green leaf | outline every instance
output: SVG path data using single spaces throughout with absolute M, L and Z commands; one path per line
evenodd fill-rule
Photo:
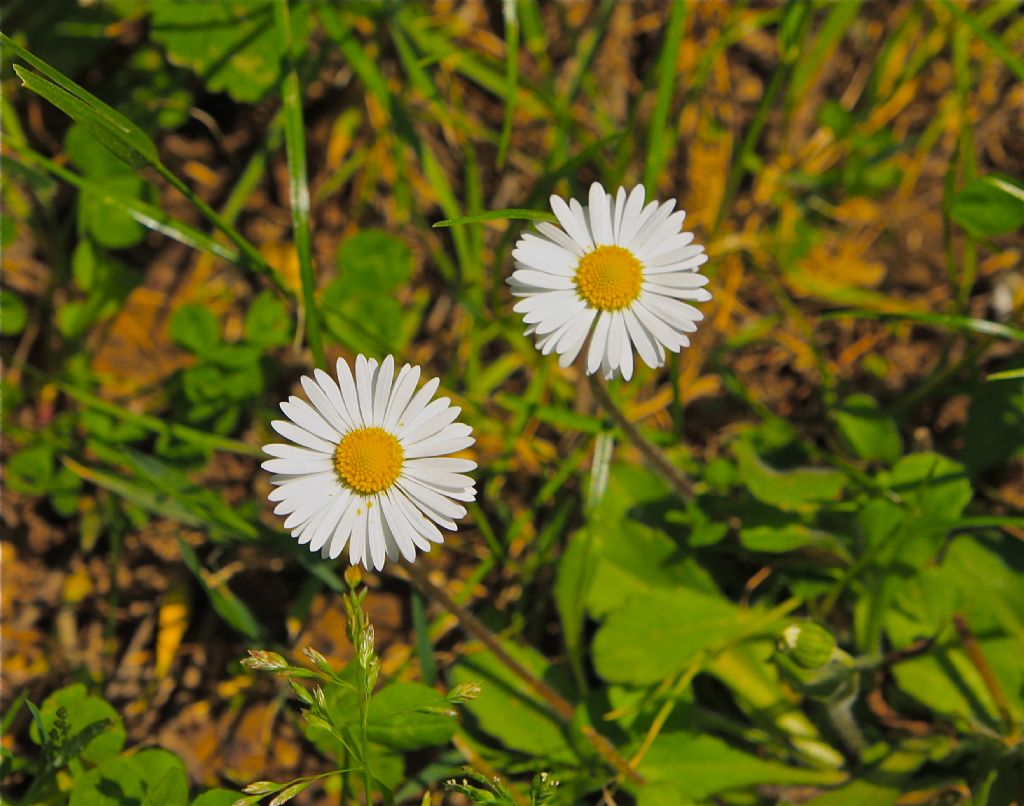
M 215 316 L 202 306 L 191 304 L 184 304 L 175 311 L 170 321 L 170 334 L 176 344 L 198 355 L 203 355 L 220 344 L 220 326 Z
M 845 557 L 848 553 L 842 543 L 833 535 L 797 522 L 792 522 L 778 525 L 764 525 L 744 527 L 739 530 L 739 538 L 742 545 L 752 551 L 771 553 L 783 553 L 805 547 L 817 547 Z
M 499 209 L 482 213 L 437 221 L 432 226 L 437 228 L 499 220 L 516 220 L 547 221 L 551 223 L 558 223 L 556 216 L 549 212 L 518 208 Z
M 48 493 L 51 489 L 54 476 L 54 452 L 51 446 L 43 444 L 34 444 L 16 452 L 7 460 L 5 480 L 12 490 L 29 495 L 42 495 Z
M 919 453 L 905 456 L 896 464 L 889 478 L 889 485 L 911 509 L 912 513 L 932 521 L 954 521 L 960 516 L 974 495 L 963 464 L 935 453 Z
M 159 748 L 147 748 L 131 756 L 132 760 L 143 771 L 143 779 L 147 783 L 147 787 L 154 782 L 159 782 L 169 773 L 180 773 L 182 781 L 186 783 L 185 794 L 181 802 L 187 802 L 187 785 L 186 770 L 183 762 L 175 753 Z M 153 805 L 156 806 L 162 801 L 156 800 Z
M 110 724 L 109 729 L 92 739 L 80 752 L 81 758 L 92 763 L 97 763 L 120 752 L 125 742 L 125 732 L 122 720 L 112 706 L 100 697 L 89 695 L 84 684 L 76 683 L 54 692 L 43 703 L 40 709 L 44 729 L 48 734 L 56 722 L 58 709 L 66 708 L 69 727 L 68 736 L 73 737 L 93 723 L 107 720 Z M 34 722 L 30 727 L 30 738 L 37 744 L 42 744 L 38 727 Z
M 244 327 L 245 340 L 249 343 L 269 348 L 287 345 L 291 339 L 292 321 L 284 304 L 272 291 L 264 290 L 252 301 L 246 313 Z
M 855 394 L 847 397 L 835 410 L 835 419 L 839 432 L 857 457 L 869 461 L 895 462 L 902 453 L 902 440 L 894 420 L 882 413 L 877 402 L 868 394 Z
M 967 423 L 964 430 L 964 446 L 961 457 L 974 477 L 1003 463 L 1024 451 L 1024 367 L 1022 375 L 995 383 L 987 383 L 977 388 L 972 397 Z
M 264 634 L 263 626 L 243 601 L 236 596 L 224 583 L 211 584 L 195 553 L 189 545 L 179 539 L 179 546 L 184 562 L 206 592 L 215 610 L 227 624 L 252 641 L 258 643 L 262 642 Z
M 155 2 L 150 20 L 150 38 L 165 47 L 169 62 L 192 70 L 212 92 L 224 91 L 241 103 L 252 103 L 262 100 L 277 83 L 281 74 L 282 45 L 274 24 L 273 3 L 256 0 L 252 2 L 207 2 L 203 0 L 178 0 L 174 2 Z M 309 17 L 307 4 L 300 4 L 293 17 L 292 40 L 303 45 L 309 40 Z
M 242 797 L 242 794 L 236 791 L 218 788 L 218 789 L 209 790 L 199 795 L 192 801 L 190 806 L 231 806 Z
M 442 708 L 447 708 L 445 701 L 432 689 L 422 684 L 409 682 L 395 682 L 376 692 L 369 703 L 367 734 L 370 740 L 395 750 L 403 751 L 445 744 L 455 732 L 457 724 L 454 718 L 437 713 L 428 713 L 417 710 L 426 706 Z
M 554 762 L 568 762 L 575 758 L 563 727 L 544 705 L 540 704 L 534 691 L 490 653 L 486 652 L 462 657 L 453 668 L 450 676 L 452 685 L 473 682 L 482 683 L 482 695 L 464 706 L 476 719 L 483 730 L 496 737 L 508 748 L 526 753 L 532 757 L 545 757 Z M 543 656 L 531 648 L 504 643 L 505 650 L 538 677 L 555 684 L 553 670 Z
M 155 144 L 144 132 L 115 110 L 39 59 L 26 51 L 5 35 L 0 34 L 0 40 L 5 48 L 26 61 L 48 78 L 43 77 L 18 65 L 13 68 L 26 88 L 38 94 L 59 108 L 80 124 L 113 154 L 131 167 L 158 166 L 160 162 Z
M 157 781 L 154 785 L 148 788 L 142 806 L 185 806 L 189 803 L 188 792 L 188 781 L 183 769 L 169 768 Z
M 720 792 L 765 784 L 822 786 L 839 783 L 845 779 L 845 773 L 828 770 L 815 770 L 791 767 L 743 752 L 712 736 L 668 731 L 660 735 L 645 756 L 638 770 L 650 784 L 641 791 L 640 806 L 674 802 L 703 801 Z M 665 800 L 670 793 L 677 801 Z
M 948 207 L 950 218 L 974 237 L 990 237 L 1017 232 L 1024 224 L 1024 187 L 1012 178 L 993 174 L 971 180 L 950 199 Z
M 74 785 L 71 791 L 69 806 L 139 806 L 143 801 L 145 784 L 141 768 L 130 757 L 114 756 L 104 760 L 100 765 L 74 780 Z
M 26 305 L 19 294 L 4 287 L 0 292 L 0 336 L 12 336 L 17 335 L 23 331 L 27 323 L 28 313 Z
M 608 681 L 638 684 L 655 683 L 677 672 L 705 650 L 715 650 L 754 635 L 771 633 L 781 622 L 763 610 L 738 608 L 722 597 L 686 588 L 656 590 L 633 597 L 611 612 L 596 634 L 593 645 L 594 664 L 599 674 Z
M 391 293 L 408 282 L 412 272 L 412 254 L 407 244 L 395 236 L 381 230 L 367 229 L 359 232 L 341 243 L 337 256 L 339 275 L 338 282 L 345 293 L 369 296 L 378 293 Z
M 837 500 L 845 487 L 846 477 L 837 470 L 818 468 L 799 468 L 788 470 L 779 470 L 770 466 L 759 457 L 754 447 L 749 441 L 741 440 L 734 444 L 734 451 L 738 460 L 739 478 L 753 496 L 762 502 L 790 511 L 813 509 L 820 503 Z

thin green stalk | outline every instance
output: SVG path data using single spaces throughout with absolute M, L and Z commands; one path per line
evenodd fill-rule
M 306 335 L 316 365 L 323 366 L 325 362 L 319 314 L 315 304 L 315 276 L 312 258 L 310 208 L 301 89 L 298 76 L 292 57 L 291 29 L 288 0 L 279 0 L 275 6 L 275 17 L 287 69 L 283 72 L 281 89 L 285 121 L 286 150 L 289 172 L 289 193 L 295 243 L 300 268 Z
M 686 7 L 683 0 L 673 0 L 667 28 L 657 66 L 657 88 L 654 108 L 648 128 L 649 136 L 643 183 L 649 194 L 655 194 L 658 186 L 658 178 L 676 141 L 676 127 L 667 125 L 670 106 L 675 92 L 678 55 L 684 28 Z
M 781 63 L 774 71 L 768 87 L 741 144 L 739 153 L 733 164 L 716 218 L 712 234 L 717 234 L 734 199 L 747 169 L 746 165 L 756 149 L 767 120 L 768 112 L 773 109 L 785 79 L 789 72 L 789 66 Z
M 612 399 L 603 383 L 591 374 L 588 379 L 597 400 L 625 435 L 644 456 L 665 478 L 684 500 L 691 500 L 694 495 L 692 482 L 683 474 L 659 448 L 645 438 L 634 424 L 628 420 Z
M 270 265 L 251 242 L 229 223 L 180 179 L 161 163 L 154 166 L 156 171 L 170 184 L 191 202 L 195 208 L 211 223 L 225 235 L 239 249 L 246 261 L 248 267 L 270 278 L 280 289 L 284 290 L 279 278 Z
M 518 85 L 518 58 L 520 30 L 517 11 L 516 0 L 503 0 L 503 13 L 506 37 L 505 105 L 503 123 L 498 145 L 497 164 L 499 169 L 503 168 L 507 157 L 515 109 L 515 102 Z

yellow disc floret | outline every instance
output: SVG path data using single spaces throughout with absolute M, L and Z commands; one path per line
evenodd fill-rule
M 334 464 L 341 479 L 350 487 L 359 493 L 368 494 L 378 493 L 390 487 L 399 478 L 404 460 L 404 452 L 397 438 L 383 429 L 375 427 L 356 429 L 342 438 L 335 451 Z
M 581 258 L 576 270 L 575 283 L 580 296 L 592 307 L 600 310 L 613 311 L 627 307 L 639 296 L 643 278 L 643 265 L 628 249 L 613 245 L 601 245 Z

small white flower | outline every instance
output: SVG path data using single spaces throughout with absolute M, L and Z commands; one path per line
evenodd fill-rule
M 441 528 L 456 530 L 456 520 L 466 516 L 466 509 L 455 501 L 474 501 L 476 493 L 473 479 L 463 474 L 477 467 L 474 461 L 444 456 L 474 444 L 470 426 L 454 422 L 460 411 L 446 396 L 430 402 L 441 381 L 433 378 L 416 392 L 421 370 L 407 364 L 395 375 L 395 362 L 390 355 L 381 364 L 360 354 L 355 361 L 355 377 L 344 359 L 337 362 L 337 382 L 323 370 L 315 369 L 313 378 L 300 378 L 309 402 L 293 395 L 280 406 L 288 420 L 273 421 L 272 428 L 292 444 L 268 444 L 262 450 L 273 457 L 261 466 L 273 474 L 270 500 L 276 502 L 275 514 L 288 516 L 283 524 L 300 543 L 335 560 L 348 544 L 350 563 L 380 570 L 386 559 L 414 561 L 417 550 L 429 552 L 431 542 L 443 543 Z
M 704 314 L 683 300 L 705 302 L 712 297 L 704 287 L 709 279 L 696 271 L 707 259 L 703 246 L 692 245 L 693 233 L 679 231 L 686 213 L 672 212 L 676 201 L 645 203 L 644 187 L 637 185 L 629 194 L 620 186 L 614 199 L 596 182 L 590 187 L 589 208 L 574 200 L 551 196 L 551 207 L 563 228 L 545 222 L 537 225 L 538 234 L 524 233 L 513 251 L 516 269 L 509 280 L 513 295 L 524 298 L 515 305 L 543 354 L 558 352 L 560 366 L 572 364 L 590 335 L 586 364 L 587 375 L 599 370 L 608 380 L 620 373 L 628 380 L 633 375 L 633 348 L 651 368 L 664 366 L 666 349 L 676 352 L 690 343 L 686 333 L 695 332 Z

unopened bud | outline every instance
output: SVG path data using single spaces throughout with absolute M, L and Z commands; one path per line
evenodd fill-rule
M 334 673 L 324 656 L 312 647 L 307 647 L 303 649 L 303 654 L 311 661 L 322 671 L 329 674 Z
M 836 650 L 836 641 L 832 634 L 818 623 L 810 621 L 795 622 L 784 629 L 782 635 L 781 648 L 800 666 L 806 669 L 820 669 L 830 662 Z
M 448 693 L 446 699 L 452 703 L 461 703 L 470 701 L 479 697 L 483 688 L 480 683 L 474 681 L 460 684 L 452 688 Z
M 288 668 L 289 664 L 282 656 L 274 652 L 263 650 L 248 650 L 249 657 L 241 661 L 243 665 L 255 671 L 268 671 L 275 672 Z

